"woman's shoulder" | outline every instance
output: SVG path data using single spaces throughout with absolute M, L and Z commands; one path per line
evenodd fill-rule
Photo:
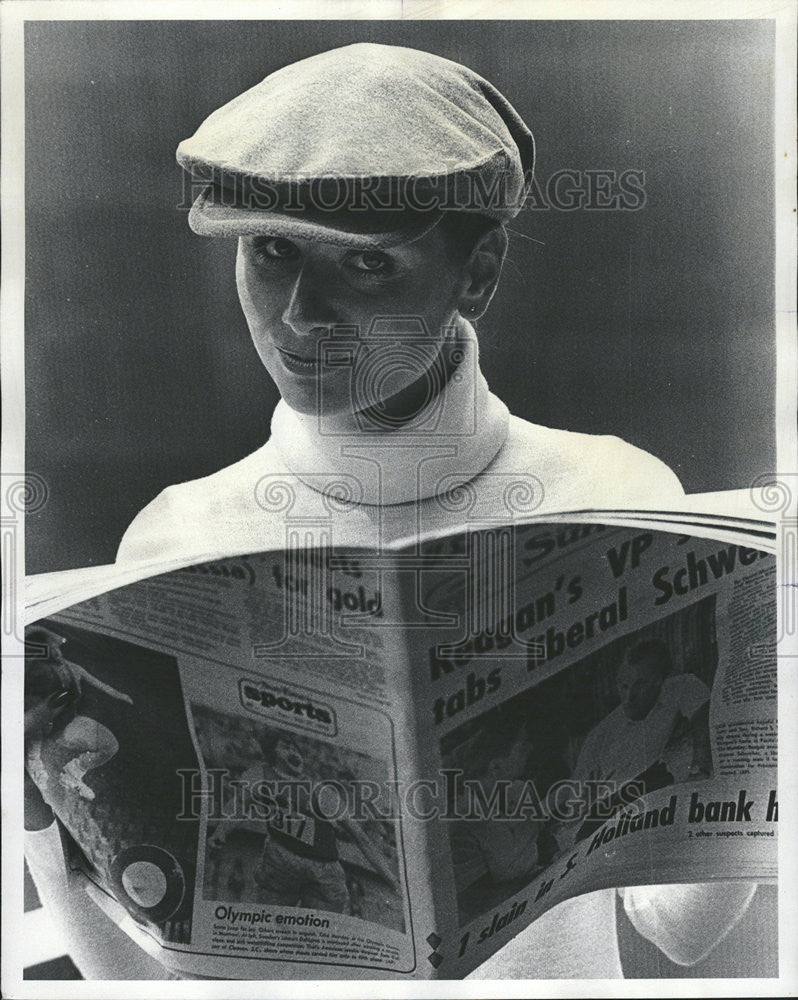
M 539 481 L 545 509 L 572 509 L 670 505 L 685 494 L 676 475 L 665 462 L 648 452 L 613 435 L 598 435 L 551 428 L 511 416 L 507 441 L 492 465 L 498 470 L 527 476 L 531 474 Z
M 126 530 L 117 553 L 117 562 L 193 557 L 199 561 L 205 555 L 211 557 L 218 552 L 221 534 L 227 535 L 228 546 L 237 547 L 235 536 L 243 532 L 247 536 L 239 542 L 245 547 L 250 541 L 251 530 L 258 521 L 258 496 L 261 480 L 271 472 L 279 470 L 280 460 L 273 445 L 268 443 L 244 458 L 209 475 L 169 486 L 163 490 L 138 513 Z

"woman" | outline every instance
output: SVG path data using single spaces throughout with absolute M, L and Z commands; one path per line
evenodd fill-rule
M 531 133 L 499 91 L 466 68 L 424 52 L 382 45 L 353 45 L 288 65 L 214 113 L 176 154 L 199 192 L 188 219 L 197 234 L 238 238 L 236 277 L 240 301 L 260 358 L 283 396 L 273 415 L 269 442 L 244 460 L 202 480 L 170 487 L 139 514 L 124 536 L 117 559 L 188 558 L 256 550 L 281 541 L 282 522 L 269 505 L 269 488 L 279 481 L 293 492 L 292 516 L 320 508 L 320 495 L 341 491 L 356 503 L 335 521 L 335 543 L 385 540 L 458 522 L 441 496 L 469 482 L 478 507 L 494 516 L 510 476 L 528 486 L 529 512 L 670 504 L 683 494 L 677 478 L 660 460 L 616 438 L 554 430 L 512 417 L 479 372 L 474 323 L 485 313 L 498 284 L 507 243 L 505 224 L 520 211 L 533 173 L 534 145 Z
M 207 478 L 167 488 L 137 516 L 122 540 L 117 560 L 203 559 L 285 545 L 291 519 L 321 516 L 331 525 L 333 545 L 377 544 L 465 522 L 450 498 L 458 490 L 467 490 L 472 521 L 501 512 L 508 481 L 525 485 L 529 512 L 674 503 L 683 492 L 674 474 L 658 459 L 616 438 L 558 431 L 519 420 L 491 393 L 479 369 L 474 324 L 486 311 L 498 284 L 507 243 L 505 224 L 519 212 L 532 176 L 534 145 L 531 133 L 502 94 L 468 69 L 428 53 L 390 46 L 364 44 L 333 50 L 285 67 L 214 113 L 177 152 L 199 190 L 188 223 L 199 234 L 238 238 L 236 276 L 239 298 L 259 356 L 283 396 L 272 418 L 270 438 L 256 453 Z M 564 903 L 520 935 L 479 971 L 490 977 L 609 977 L 622 975 L 614 931 L 614 896 L 602 893 Z M 692 961 L 709 949 L 742 914 L 753 890 L 717 887 L 666 887 L 627 893 L 626 906 L 642 931 L 678 961 Z M 107 976 L 110 941 L 92 922 L 93 945 L 74 943 L 95 977 Z M 115 975 L 152 977 L 152 961 L 143 955 Z M 37 834 L 45 868 L 54 863 L 43 844 L 53 829 Z

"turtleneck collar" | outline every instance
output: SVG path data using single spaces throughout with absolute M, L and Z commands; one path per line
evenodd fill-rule
M 434 396 L 411 419 L 397 427 L 385 430 L 376 428 L 370 420 L 365 428 L 357 414 L 337 415 L 332 420 L 295 412 L 281 399 L 273 414 L 271 440 L 289 470 L 311 488 L 361 503 L 379 505 L 413 502 L 452 490 L 477 476 L 494 458 L 507 439 L 509 416 L 506 406 L 491 393 L 479 368 L 477 338 L 472 326 L 462 319 L 455 334 L 464 358 L 441 392 Z

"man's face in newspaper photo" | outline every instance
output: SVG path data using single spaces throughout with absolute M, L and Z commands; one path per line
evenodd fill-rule
M 423 356 L 433 363 L 436 353 L 403 352 L 401 326 L 411 319 L 416 339 L 419 330 L 436 339 L 453 323 L 462 293 L 470 284 L 468 261 L 454 254 L 441 225 L 417 240 L 384 250 L 360 250 L 309 240 L 272 237 L 242 237 L 239 241 L 236 273 L 239 298 L 258 354 L 288 405 L 300 413 L 345 413 L 380 404 L 407 389 L 424 374 Z M 357 339 L 354 358 L 342 365 L 325 361 L 324 344 L 335 329 L 347 328 L 346 349 L 351 351 L 353 338 Z M 389 326 L 388 335 L 376 338 L 368 336 L 376 319 Z M 352 391 L 367 364 L 369 376 L 364 378 L 364 392 Z M 390 328 L 391 318 L 402 317 L 395 333 Z
M 289 778 L 296 777 L 302 774 L 304 769 L 304 761 L 299 751 L 291 741 L 282 739 L 277 742 L 274 755 L 275 761 L 275 770 L 279 773 Z
M 616 683 L 623 710 L 627 717 L 635 721 L 644 719 L 654 707 L 659 696 L 664 679 L 660 668 L 654 657 L 648 657 L 633 665 L 625 660 L 618 672 Z
M 47 659 L 52 662 L 60 664 L 64 662 L 62 647 L 66 640 L 62 637 L 52 632 L 47 632 Z
M 525 734 L 521 734 L 512 744 L 505 755 L 492 761 L 492 771 L 497 778 L 513 780 L 519 780 L 531 777 L 531 758 L 533 746 Z

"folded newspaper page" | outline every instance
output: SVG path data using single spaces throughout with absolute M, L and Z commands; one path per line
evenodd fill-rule
M 318 546 L 238 556 L 149 576 L 37 618 L 27 629 L 26 709 L 66 686 L 70 697 L 55 725 L 27 740 L 26 769 L 62 826 L 71 879 L 143 947 L 179 974 L 227 978 L 461 978 L 560 900 L 603 887 L 736 879 L 767 881 L 776 876 L 776 638 L 775 559 L 767 539 L 703 537 L 680 529 L 583 521 L 488 526 L 383 552 Z

